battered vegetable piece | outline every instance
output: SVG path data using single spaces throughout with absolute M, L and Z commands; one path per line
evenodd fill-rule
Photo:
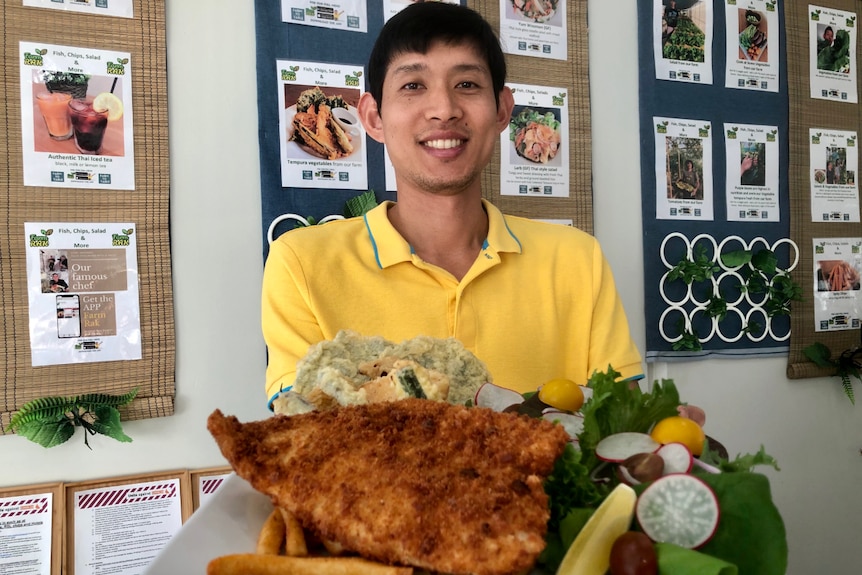
M 411 398 L 398 401 L 352 406 L 291 416 L 276 415 L 266 420 L 243 423 L 216 410 L 208 419 L 208 428 L 235 471 L 257 489 L 294 514 L 305 529 L 369 559 L 453 574 L 506 575 L 528 571 L 544 547 L 549 510 L 543 483 L 569 440 L 563 428 L 547 421 L 481 408 L 468 408 L 441 402 Z

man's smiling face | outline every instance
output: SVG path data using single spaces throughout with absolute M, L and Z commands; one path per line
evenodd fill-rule
M 385 143 L 396 173 L 399 192 L 405 189 L 416 189 L 438 194 L 454 194 L 473 187 L 478 189 L 481 172 L 489 161 L 500 132 L 508 126 L 512 105 L 511 92 L 506 88 L 500 96 L 500 107 L 496 102 L 490 71 L 482 56 L 469 44 L 448 44 L 437 42 L 424 54 L 413 52 L 396 55 L 389 64 L 383 86 L 383 98 L 379 108 L 368 93 L 363 96 L 360 112 L 367 131 L 374 139 Z

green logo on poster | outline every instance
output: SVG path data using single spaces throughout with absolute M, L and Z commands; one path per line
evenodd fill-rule
M 31 234 L 29 240 L 29 247 L 49 247 L 49 236 L 53 233 L 53 229 L 48 229 L 46 230 L 40 230 L 41 235 Z
M 26 52 L 24 54 L 24 65 L 31 66 L 43 66 L 43 55 L 47 53 L 47 49 L 37 49 L 35 55 L 34 53 Z

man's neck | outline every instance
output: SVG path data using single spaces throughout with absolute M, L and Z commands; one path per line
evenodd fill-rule
M 399 201 L 389 210 L 388 216 L 392 224 L 411 246 L 416 254 L 423 260 L 446 270 L 459 280 L 464 277 L 480 252 L 488 232 L 488 218 L 479 196 L 461 195 L 444 197 L 421 195 L 410 195 Z

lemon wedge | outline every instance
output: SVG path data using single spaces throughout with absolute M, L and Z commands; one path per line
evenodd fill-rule
M 96 96 L 93 102 L 93 109 L 99 112 L 108 112 L 108 121 L 114 121 L 120 119 L 123 115 L 124 109 L 122 101 L 118 97 L 111 93 L 107 92 L 103 92 Z
M 630 528 L 637 498 L 633 489 L 625 484 L 619 484 L 606 498 L 586 523 L 568 550 L 555 575 L 604 575 L 609 568 L 611 548 L 615 540 Z

